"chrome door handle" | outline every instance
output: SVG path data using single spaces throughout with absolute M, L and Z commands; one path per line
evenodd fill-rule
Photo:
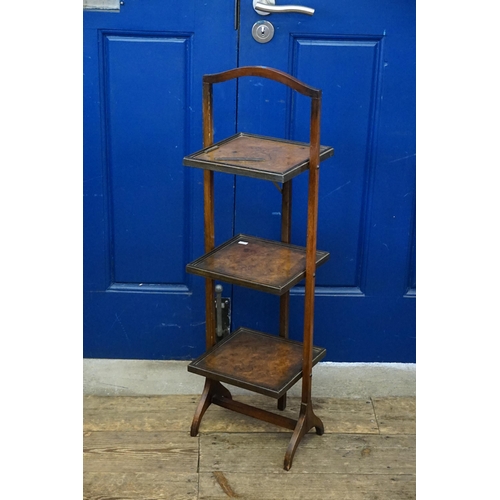
M 253 0 L 253 6 L 255 11 L 260 15 L 268 15 L 271 13 L 299 13 L 306 14 L 312 16 L 316 9 L 298 5 L 289 5 L 275 6 L 275 0 Z

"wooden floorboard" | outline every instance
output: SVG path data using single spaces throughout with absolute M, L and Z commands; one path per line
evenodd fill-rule
M 283 471 L 283 458 L 291 435 L 290 431 L 213 405 L 208 409 L 200 427 L 200 436 L 190 438 L 189 429 L 199 396 L 187 395 L 147 397 L 102 397 L 88 396 L 84 398 L 84 441 L 83 499 L 88 500 L 221 499 L 236 498 L 261 500 L 328 499 L 357 500 L 412 500 L 416 499 L 415 472 L 415 398 L 402 397 L 355 399 L 313 398 L 313 407 L 325 426 L 325 435 L 319 436 L 312 431 L 304 437 L 297 450 L 291 471 Z M 275 399 L 257 396 L 240 396 L 235 399 L 278 413 Z M 297 419 L 300 399 L 290 397 L 284 415 Z
M 316 398 L 313 402 L 314 411 L 323 421 L 325 428 L 325 433 L 379 433 L 372 402 L 370 399 L 350 399 Z M 282 432 L 289 433 L 289 430 L 236 413 L 227 410 L 214 405 L 207 410 L 200 427 L 200 433 L 221 432 Z M 236 400 L 255 405 L 269 411 L 273 411 L 293 419 L 297 418 L 300 406 L 300 398 L 288 398 L 286 411 L 280 412 L 276 409 L 276 400 L 262 396 L 238 396 Z
M 208 472 L 216 470 L 231 472 L 274 473 L 284 474 L 317 473 L 329 474 L 333 471 L 348 474 L 415 474 L 415 449 L 414 440 L 408 440 L 406 436 L 398 436 L 326 434 L 320 437 L 311 432 L 303 438 L 295 455 L 293 466 L 289 472 L 283 471 L 283 459 L 291 434 L 279 433 L 220 433 L 214 434 L 202 435 L 200 439 L 200 472 Z
M 392 397 L 390 398 L 373 398 L 373 402 L 377 417 L 377 423 L 382 434 L 416 434 L 416 402 L 415 398 L 405 397 Z
M 89 432 L 84 434 L 84 472 L 148 472 L 153 471 L 196 472 L 198 461 L 198 443 L 185 432 L 145 432 L 141 431 L 129 432 Z
M 405 475 L 385 476 L 341 474 L 334 473 L 328 474 L 280 474 L 264 473 L 260 474 L 238 473 L 223 473 L 227 484 L 230 488 L 234 498 L 250 500 L 293 500 L 297 499 L 314 500 L 340 499 L 345 500 L 408 500 L 415 499 L 415 477 L 411 475 Z M 213 473 L 200 473 L 199 500 L 226 500 L 231 497 L 221 488 L 220 481 Z
M 147 431 L 187 431 L 190 427 L 192 418 L 198 401 L 198 397 L 189 395 L 183 396 L 171 396 L 137 397 L 120 396 L 116 397 L 102 396 L 88 396 L 84 398 L 84 422 L 83 427 L 84 431 L 132 431 L 136 430 Z
M 83 484 L 84 490 L 83 500 L 131 500 L 144 499 L 193 500 L 198 499 L 198 474 L 194 473 L 174 472 L 155 472 L 85 472 Z

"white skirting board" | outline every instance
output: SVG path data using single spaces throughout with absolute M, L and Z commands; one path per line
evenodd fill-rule
M 169 361 L 99 359 L 83 359 L 83 395 L 118 396 L 139 396 L 181 394 L 200 394 L 203 388 L 204 377 L 187 372 L 188 361 Z M 356 398 L 398 396 L 416 396 L 416 364 L 410 363 L 347 363 L 325 362 L 317 364 L 313 369 L 312 397 L 323 397 Z M 299 381 L 289 392 L 289 396 L 300 396 L 301 383 Z M 227 385 L 233 394 L 249 394 L 248 391 Z

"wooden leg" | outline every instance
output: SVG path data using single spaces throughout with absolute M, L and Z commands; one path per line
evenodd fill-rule
M 314 426 L 317 434 L 321 436 L 324 432 L 324 426 L 321 420 L 314 413 L 310 401 L 308 404 L 302 403 L 301 406 L 299 418 L 286 452 L 284 460 L 284 469 L 288 471 L 291 468 L 294 456 L 298 446 L 304 435 Z
M 229 390 L 223 386 L 220 382 L 212 380 L 207 378 L 205 381 L 205 386 L 193 418 L 190 435 L 195 438 L 198 434 L 200 423 L 205 412 L 212 402 L 213 396 L 216 395 L 222 396 L 228 399 L 232 399 L 232 396 Z
M 324 427 L 323 423 L 319 417 L 313 413 L 313 412 L 311 408 L 312 418 L 313 416 L 311 428 L 314 426 L 315 428 L 316 434 L 320 436 L 324 434 Z
M 282 397 L 278 399 L 277 406 L 278 409 L 282 411 L 286 409 L 287 399 L 287 394 L 285 393 Z
M 284 469 L 288 471 L 292 467 L 293 458 L 299 443 L 307 431 L 306 419 L 306 415 L 301 413 L 301 414 L 298 420 L 297 425 L 293 433 L 287 449 L 285 454 L 284 463 Z

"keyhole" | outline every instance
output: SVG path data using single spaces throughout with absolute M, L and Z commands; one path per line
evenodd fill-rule
M 267 21 L 257 21 L 252 27 L 252 35 L 255 40 L 260 43 L 266 43 L 270 41 L 273 37 L 274 33 L 274 28 L 272 24 Z

